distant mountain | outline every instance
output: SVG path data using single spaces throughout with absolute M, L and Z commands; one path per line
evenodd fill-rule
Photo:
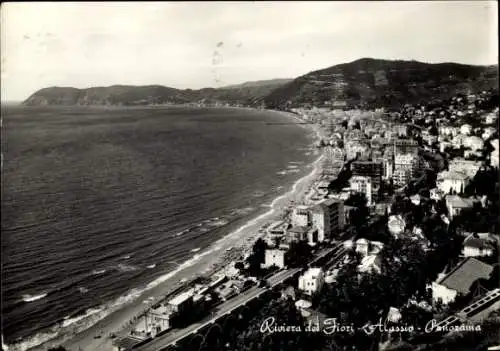
M 341 64 L 324 69 L 308 73 L 295 79 L 272 91 L 264 100 L 267 107 L 274 108 L 282 108 L 307 104 L 312 104 L 316 106 L 326 105 L 370 107 L 396 107 L 406 103 L 414 103 L 434 98 L 445 98 L 460 92 L 472 92 L 494 88 L 498 89 L 498 65 L 492 66 L 476 66 L 453 63 L 428 64 L 416 61 L 386 60 L 364 58 L 348 63 Z
M 406 103 L 417 103 L 424 100 L 446 98 L 459 93 L 475 92 L 492 88 L 498 89 L 498 66 L 476 66 L 453 63 L 428 64 L 416 61 L 386 60 L 365 58 L 308 73 L 295 79 L 277 79 L 251 82 L 219 88 L 189 89 L 182 90 L 158 85 L 140 86 L 130 86 L 118 85 L 83 89 L 55 87 L 40 89 L 23 102 L 26 105 L 141 105 L 175 103 L 224 103 L 257 106 L 264 105 L 269 108 L 281 109 L 290 107 L 307 105 L 324 106 L 374 108 L 378 107 L 397 108 Z
M 191 102 L 243 104 L 255 104 L 274 90 L 292 79 L 276 79 L 267 81 L 247 82 L 242 84 L 220 88 L 206 88 L 198 90 L 187 89 L 183 90 L 157 85 L 141 86 L 133 86 L 117 85 L 106 87 L 96 87 L 84 89 L 79 89 L 68 87 L 53 87 L 41 89 L 33 94 L 22 103 L 26 105 L 144 105 L 170 103 L 187 103 Z
M 264 87 L 266 88 L 271 87 L 275 87 L 275 88 L 285 84 L 293 80 L 294 79 L 273 79 L 269 80 L 265 80 L 246 82 L 241 84 L 222 87 L 222 89 L 242 89 L 249 88 Z

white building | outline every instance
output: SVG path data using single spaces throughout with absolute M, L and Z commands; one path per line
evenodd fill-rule
M 491 140 L 490 143 L 494 149 L 491 153 L 490 156 L 490 165 L 493 167 L 498 168 L 499 166 L 499 139 L 493 139 L 495 140 Z
M 395 156 L 394 167 L 393 181 L 396 186 L 402 186 L 407 184 L 412 178 L 416 177 L 419 167 L 419 160 L 418 155 L 412 154 L 399 154 Z
M 476 136 L 470 136 L 466 138 L 465 138 L 463 142 L 463 146 L 467 148 L 469 148 L 474 151 L 477 151 L 483 149 L 484 145 L 484 143 L 482 139 Z
M 470 198 L 463 198 L 457 195 L 447 195 L 445 199 L 446 203 L 446 205 L 450 219 L 454 217 L 459 214 L 462 210 L 468 208 L 472 208 L 475 202 L 476 202 L 474 199 Z
M 264 268 L 275 266 L 279 268 L 284 268 L 285 266 L 285 261 L 286 251 L 281 249 L 266 249 L 265 252 L 265 261 L 263 265 L 261 266 Z
M 292 226 L 295 227 L 305 227 L 310 225 L 311 223 L 311 215 L 309 207 L 304 205 L 299 205 L 293 210 L 292 217 Z
M 351 190 L 362 194 L 366 197 L 367 201 L 367 206 L 371 206 L 372 204 L 372 188 L 373 188 L 372 184 L 372 180 L 370 177 L 362 176 L 352 176 L 349 181 Z
M 345 144 L 346 158 L 349 160 L 355 159 L 357 157 L 363 158 L 369 152 L 369 148 L 365 144 L 360 142 L 357 140 L 350 140 Z
M 496 132 L 497 131 L 496 128 L 492 127 L 486 127 L 483 132 L 481 137 L 482 137 L 483 140 L 486 140 L 493 136 Z
M 465 257 L 486 257 L 494 255 L 496 241 L 483 236 L 483 238 L 476 234 L 471 234 L 464 240 L 462 250 L 462 255 Z
M 472 131 L 472 129 L 471 125 L 467 124 L 463 124 L 460 128 L 460 133 L 464 135 L 470 135 Z
M 311 208 L 312 216 L 312 227 L 318 231 L 318 241 L 321 242 L 332 239 L 333 234 L 338 233 L 344 228 L 344 217 L 343 202 L 336 199 L 328 199 Z
M 488 113 L 485 117 L 485 123 L 487 124 L 491 124 L 495 123 L 495 122 L 498 118 L 498 117 L 497 113 Z
M 364 238 L 361 238 L 356 241 L 356 246 L 355 250 L 356 252 L 361 254 L 364 257 L 368 255 L 369 251 L 369 242 L 368 240 Z
M 457 194 L 463 193 L 463 192 L 470 181 L 470 179 L 465 173 L 456 171 L 442 171 L 437 176 L 436 184 L 439 190 L 446 194 L 449 194 L 453 192 Z
M 299 277 L 298 289 L 304 292 L 309 295 L 312 295 L 320 292 L 324 284 L 324 271 L 320 268 L 311 268 L 306 271 L 303 275 Z
M 466 174 L 469 178 L 473 178 L 476 174 L 478 170 L 482 167 L 482 163 L 477 161 L 472 160 L 468 160 L 461 158 L 456 158 L 452 160 L 451 160 L 448 167 L 449 171 L 461 172 Z

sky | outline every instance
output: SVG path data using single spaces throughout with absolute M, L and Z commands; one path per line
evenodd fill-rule
M 51 86 L 70 86 L 80 88 L 118 84 L 144 85 L 157 84 L 178 88 L 215 87 L 263 79 L 292 78 L 320 69 L 366 57 L 386 59 L 411 59 L 427 62 L 455 62 L 481 65 L 498 63 L 497 1 L 473 1 L 361 2 L 148 2 L 119 3 L 38 3 L 22 2 L 2 3 L 1 10 L 1 101 L 22 101 L 38 89 Z

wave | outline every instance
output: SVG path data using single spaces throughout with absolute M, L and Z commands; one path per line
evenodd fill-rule
M 91 274 L 94 275 L 100 275 L 106 273 L 106 269 L 102 269 L 100 270 L 93 270 Z
M 209 226 L 213 226 L 218 227 L 226 225 L 229 223 L 229 220 L 223 219 L 219 220 L 218 220 L 208 223 Z
M 152 269 L 156 267 L 156 264 L 150 264 L 152 265 L 148 265 L 147 268 Z
M 85 313 L 79 315 L 73 316 L 75 317 L 67 316 L 65 317 L 63 323 L 62 321 L 61 327 L 67 327 L 74 324 L 79 322 L 95 314 L 103 311 L 103 307 L 100 307 L 96 308 L 91 308 L 86 310 Z
M 89 309 L 83 315 L 71 317 L 61 322 L 57 328 L 52 328 L 51 332 L 47 333 L 40 333 L 16 345 L 15 350 L 26 350 L 50 341 L 52 339 L 68 334 L 66 330 L 59 327 L 70 327 L 75 332 L 73 325 L 77 325 L 79 332 L 88 329 L 101 320 L 124 305 L 137 299 L 145 292 L 167 281 L 186 268 L 193 265 L 203 257 L 211 254 L 215 251 L 221 249 L 221 243 L 237 235 L 246 228 L 256 224 L 274 212 L 274 208 L 276 203 L 296 190 L 302 179 L 310 176 L 315 173 L 316 167 L 310 174 L 296 181 L 290 191 L 274 199 L 270 205 L 270 209 L 264 213 L 250 220 L 238 228 L 228 235 L 219 239 L 213 247 L 200 253 L 195 254 L 192 258 L 180 264 L 173 262 L 179 266 L 172 271 L 158 278 L 151 282 L 144 288 L 131 290 L 125 295 L 118 298 L 112 302 L 96 309 Z M 240 209 L 233 211 L 232 214 L 247 214 L 256 208 L 247 207 L 249 208 Z M 138 267 L 121 264 L 116 267 L 122 270 L 134 270 Z M 105 270 L 95 271 L 93 273 L 103 274 Z M 321 156 L 313 163 L 315 164 L 321 160 L 323 156 Z M 211 268 L 207 268 L 204 272 L 209 272 Z M 193 252 L 197 252 L 201 249 L 197 248 Z
M 22 300 L 25 302 L 31 302 L 39 300 L 46 297 L 49 294 L 47 293 L 43 293 L 35 295 L 30 295 L 28 294 L 22 295 Z
M 202 248 L 195 248 L 190 251 L 194 253 L 197 252 Z
M 193 228 L 189 227 L 191 228 L 188 228 L 177 233 L 172 235 L 172 237 L 178 237 L 190 231 Z
M 90 290 L 84 287 L 80 287 L 78 288 L 79 292 L 83 294 L 88 292 Z
M 118 264 L 116 267 L 117 270 L 121 272 L 128 272 L 137 271 L 138 269 L 138 267 L 132 265 L 122 264 Z

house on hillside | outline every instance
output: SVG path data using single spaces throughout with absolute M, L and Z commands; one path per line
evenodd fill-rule
M 299 277 L 298 285 L 298 289 L 302 291 L 308 295 L 312 295 L 320 292 L 324 284 L 325 280 L 325 276 L 323 270 L 320 268 L 311 268 Z
M 467 208 L 471 208 L 473 207 L 476 200 L 473 198 L 467 198 L 461 197 L 457 195 L 447 195 L 445 199 L 446 203 L 446 205 L 450 219 L 454 217 L 460 213 L 463 210 Z
M 466 257 L 486 257 L 491 256 L 495 253 L 495 248 L 497 245 L 497 241 L 488 234 L 490 233 L 484 233 L 487 235 L 483 235 L 474 233 L 466 237 L 463 243 L 462 250 L 462 255 Z
M 493 266 L 484 263 L 472 257 L 467 257 L 447 274 L 431 284 L 433 302 L 436 303 L 439 301 L 446 305 L 454 301 L 459 296 L 464 296 L 470 293 L 473 285 L 476 282 L 480 279 L 490 279 L 493 270 Z

